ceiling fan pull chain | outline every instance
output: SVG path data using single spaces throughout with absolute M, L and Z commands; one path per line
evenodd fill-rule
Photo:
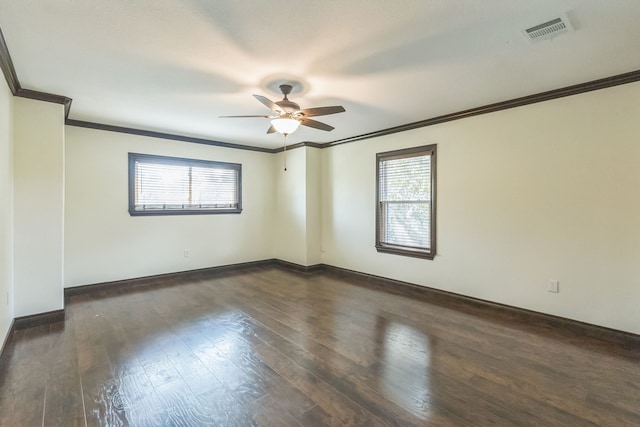
M 287 142 L 286 137 L 287 139 L 287 134 L 283 134 L 284 142 L 284 147 L 283 151 L 284 159 L 283 161 L 284 165 L 284 169 L 285 173 L 287 171 L 286 160 L 286 156 Z

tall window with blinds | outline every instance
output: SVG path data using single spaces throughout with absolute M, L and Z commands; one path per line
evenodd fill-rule
M 377 154 L 376 249 L 381 252 L 431 259 L 435 256 L 436 245 L 435 234 L 435 197 L 436 145 L 424 146 Z
M 242 209 L 241 204 L 241 164 L 161 156 L 133 153 L 129 153 L 129 213 L 134 216 L 141 215 L 217 214 L 222 213 L 240 213 Z

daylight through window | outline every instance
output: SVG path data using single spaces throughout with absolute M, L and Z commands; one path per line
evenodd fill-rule
M 161 215 L 194 214 L 241 213 L 241 168 L 240 164 L 129 153 L 129 211 L 131 215 Z
M 436 145 L 425 146 L 377 154 L 377 215 L 376 247 L 379 252 L 384 252 L 433 259 L 435 252 L 435 167 Z

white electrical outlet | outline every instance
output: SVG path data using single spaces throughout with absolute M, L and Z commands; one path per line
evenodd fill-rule
M 559 292 L 559 281 L 554 279 L 550 279 L 548 282 L 547 290 L 548 292 L 557 293 Z
M 187 258 L 190 256 L 189 250 L 185 249 L 184 252 L 184 257 Z

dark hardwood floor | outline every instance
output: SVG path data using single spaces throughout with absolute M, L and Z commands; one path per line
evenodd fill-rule
M 635 345 L 612 342 L 470 306 L 443 298 L 430 298 L 412 290 L 392 290 L 331 273 L 303 274 L 268 265 L 234 272 L 192 274 L 182 278 L 152 279 L 147 286 L 109 289 L 67 298 L 66 321 L 16 331 L 6 349 L 0 364 L 0 426 L 154 426 L 384 426 L 388 425 L 409 426 L 640 426 L 640 349 Z

